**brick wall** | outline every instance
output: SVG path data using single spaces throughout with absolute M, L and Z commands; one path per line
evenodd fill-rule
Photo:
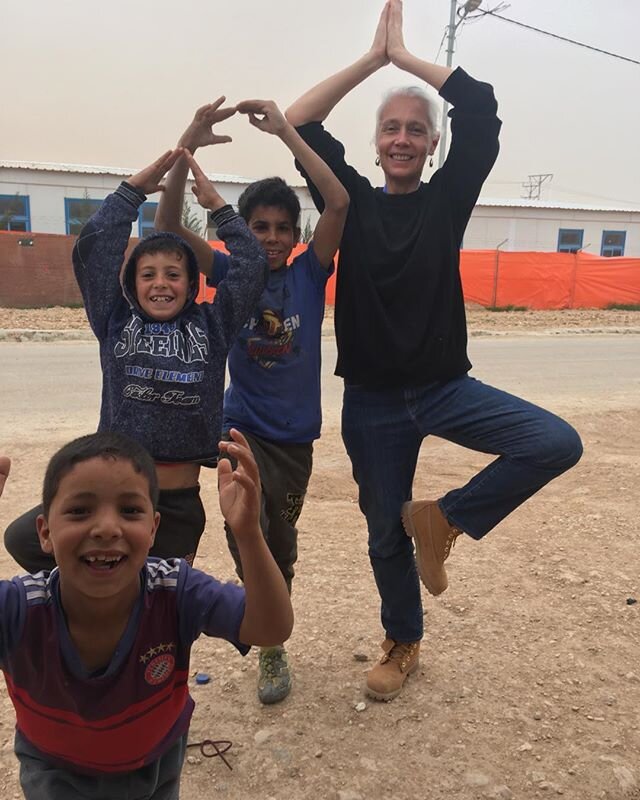
M 20 308 L 65 305 L 82 305 L 82 298 L 73 273 L 71 255 L 76 236 L 36 233 L 6 232 L 0 230 L 0 306 Z M 138 239 L 131 239 L 130 249 L 137 243 Z

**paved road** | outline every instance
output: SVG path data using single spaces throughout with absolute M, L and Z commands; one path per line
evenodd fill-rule
M 470 357 L 474 364 L 473 374 L 481 379 L 557 411 L 568 409 L 583 410 L 596 404 L 599 410 L 638 407 L 640 395 L 640 337 L 633 335 L 605 336 L 584 335 L 580 336 L 474 338 L 470 342 Z M 94 430 L 99 414 L 100 376 L 97 346 L 86 342 L 28 343 L 0 343 L 0 445 L 16 437 L 38 440 L 52 433 L 73 435 Z M 341 381 L 332 375 L 335 358 L 335 341 L 326 336 L 323 340 L 323 375 L 325 420 L 334 425 L 338 421 L 342 387 Z

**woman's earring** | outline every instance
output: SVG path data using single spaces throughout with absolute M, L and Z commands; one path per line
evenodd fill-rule
M 375 160 L 375 164 L 376 166 L 380 166 L 380 158 L 378 155 Z
M 431 155 L 429 162 L 429 166 L 432 167 L 433 167 L 433 158 Z

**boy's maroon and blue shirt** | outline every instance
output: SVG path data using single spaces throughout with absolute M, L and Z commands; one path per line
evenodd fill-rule
M 157 760 L 187 731 L 194 706 L 188 690 L 189 660 L 192 643 L 203 633 L 230 641 L 243 654 L 250 649 L 237 640 L 244 611 L 244 590 L 232 584 L 224 584 L 178 560 L 165 561 L 149 558 L 142 572 L 139 598 L 109 664 L 102 671 L 87 672 L 70 637 L 61 603 L 58 570 L 19 577 L 0 583 L 0 663 L 17 716 L 17 735 L 27 741 L 45 761 L 81 773 L 112 774 L 132 771 Z

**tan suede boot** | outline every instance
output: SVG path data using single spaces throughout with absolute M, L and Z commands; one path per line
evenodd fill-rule
M 445 591 L 448 586 L 448 580 L 444 564 L 449 555 L 456 538 L 461 534 L 461 530 L 449 524 L 436 501 L 411 501 L 403 504 L 401 514 L 403 525 L 406 533 L 414 539 L 418 572 L 422 581 L 429 592 L 435 596 Z
M 367 673 L 365 690 L 367 695 L 377 700 L 384 701 L 389 701 L 398 696 L 407 677 L 419 668 L 419 657 L 420 641 L 404 643 L 388 639 L 381 644 L 384 654 L 380 662 Z

